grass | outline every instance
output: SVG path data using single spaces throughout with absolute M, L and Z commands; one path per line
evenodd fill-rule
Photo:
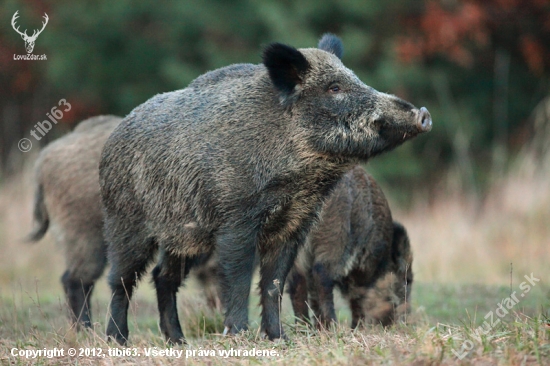
M 117 356 L 107 354 L 109 348 L 124 349 L 105 342 L 105 316 L 109 300 L 109 293 L 104 277 L 99 281 L 92 300 L 94 327 L 92 331 L 76 332 L 68 321 L 66 304 L 59 279 L 64 270 L 63 252 L 49 237 L 34 246 L 20 243 L 31 227 L 32 190 L 28 173 L 4 182 L 0 192 L 0 364 L 65 364 L 140 364 L 149 365 L 172 364 L 297 364 L 304 365 L 355 364 L 458 365 L 462 364 L 539 365 L 550 364 L 550 327 L 548 323 L 550 304 L 550 270 L 548 266 L 550 207 L 549 172 L 522 162 L 519 168 L 496 182 L 481 202 L 466 195 L 432 192 L 428 200 L 422 195 L 410 211 L 401 211 L 393 204 L 394 217 L 407 226 L 415 256 L 413 267 L 415 275 L 412 297 L 412 311 L 405 324 L 401 323 L 389 328 L 370 326 L 356 330 L 349 330 L 350 314 L 342 300 L 336 296 L 340 326 L 327 330 L 318 331 L 294 323 L 288 299 L 284 300 L 282 308 L 283 325 L 289 337 L 287 342 L 272 342 L 264 340 L 259 333 L 259 311 L 257 294 L 253 294 L 250 307 L 251 331 L 235 337 L 222 337 L 223 315 L 208 308 L 199 288 L 191 279 L 179 294 L 180 318 L 189 345 L 172 347 L 182 352 L 182 357 L 144 355 L 147 349 L 163 350 L 169 348 L 159 332 L 155 295 L 149 280 L 140 284 L 130 308 L 130 348 L 136 348 L 140 356 L 127 355 Z M 34 359 L 12 356 L 11 349 L 29 350 L 64 348 L 65 356 L 54 358 L 40 356 Z M 515 290 L 519 300 L 502 319 L 495 315 L 499 306 Z M 101 349 L 106 357 L 89 355 L 71 357 L 66 354 L 69 348 Z M 540 280 L 521 298 L 520 283 L 531 273 Z M 485 333 L 477 331 L 492 311 L 494 321 L 501 320 Z M 257 350 L 274 350 L 275 356 L 243 356 L 244 351 Z M 219 351 L 242 352 L 224 358 Z
M 454 364 L 476 362 L 495 364 L 548 364 L 550 360 L 549 327 L 540 309 L 549 307 L 548 293 L 550 288 L 537 284 L 529 293 L 492 331 L 478 340 L 474 332 L 489 311 L 495 311 L 499 302 L 510 295 L 508 286 L 456 285 L 445 285 L 429 283 L 417 283 L 414 292 L 413 310 L 406 324 L 399 324 L 386 329 L 380 326 L 369 326 L 363 329 L 351 330 L 345 326 L 350 321 L 347 309 L 339 303 L 340 326 L 327 330 L 317 331 L 302 325 L 295 325 L 286 299 L 283 305 L 284 326 L 289 336 L 288 342 L 271 342 L 264 340 L 258 332 L 259 313 L 252 311 L 250 332 L 234 337 L 224 337 L 220 335 L 223 325 L 223 315 L 207 308 L 198 288 L 191 280 L 180 296 L 180 317 L 189 344 L 172 348 L 180 351 L 189 364 L 206 362 L 210 364 L 270 362 L 288 364 L 355 364 L 359 363 L 426 364 L 435 363 Z M 140 355 L 115 357 L 107 354 L 109 348 L 125 349 L 104 341 L 105 318 L 108 295 L 105 284 L 100 283 L 93 301 L 94 313 L 94 330 L 77 333 L 68 323 L 61 287 L 42 290 L 38 280 L 32 292 L 26 292 L 22 286 L 16 285 L 0 294 L 0 361 L 5 364 L 27 364 L 31 360 L 10 356 L 11 348 L 29 350 L 33 349 L 74 348 L 102 349 L 106 357 L 93 356 L 48 358 L 39 356 L 33 363 L 40 364 L 62 364 L 66 363 L 95 364 L 99 361 L 110 363 L 150 364 L 179 363 L 177 357 L 145 356 L 147 348 L 167 349 L 171 347 L 164 342 L 157 325 L 158 316 L 151 285 L 143 282 L 130 309 L 130 349 L 136 348 Z M 242 356 L 243 351 L 260 350 L 273 350 L 278 355 L 271 357 Z M 220 351 L 241 351 L 241 356 L 221 357 Z M 199 356 L 199 351 L 215 352 L 217 356 Z M 462 361 L 458 359 L 453 350 L 459 355 L 465 353 Z M 255 297 L 251 303 L 258 303 Z

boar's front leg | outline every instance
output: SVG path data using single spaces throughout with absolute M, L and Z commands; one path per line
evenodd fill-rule
M 157 294 L 158 307 L 160 318 L 160 326 L 161 330 L 168 342 L 179 344 L 185 342 L 184 336 L 182 331 L 177 312 L 177 304 L 176 295 L 182 280 L 182 274 L 189 272 L 189 268 L 185 268 L 186 261 L 182 258 L 166 251 L 162 250 L 159 256 L 159 262 L 153 271 L 153 278 Z
M 286 278 L 296 259 L 298 246 L 296 242 L 290 242 L 276 249 L 272 247 L 268 248 L 260 247 L 261 265 L 260 272 L 261 276 L 260 283 L 260 287 L 262 311 L 262 329 L 270 340 L 281 338 L 286 338 L 283 331 L 280 321 L 281 301 Z
M 328 326 L 331 322 L 335 322 L 336 320 L 334 305 L 333 289 L 335 284 L 326 267 L 326 266 L 321 263 L 317 263 L 313 266 L 311 275 L 314 289 L 317 295 L 319 310 L 319 314 L 318 314 L 320 325 Z
M 255 256 L 255 235 L 250 234 L 245 230 L 240 230 L 234 229 L 217 235 L 217 249 L 219 257 L 219 278 L 223 304 L 225 309 L 224 334 L 235 334 L 248 329 L 248 302 L 254 266 Z
M 153 259 L 157 247 L 154 240 L 143 236 L 137 233 L 127 242 L 122 242 L 118 240 L 121 238 L 115 238 L 110 244 L 108 248 L 109 256 L 111 267 L 108 280 L 112 293 L 112 298 L 110 306 L 110 316 L 106 331 L 108 339 L 116 340 L 120 345 L 125 345 L 128 339 L 128 308 L 137 282 L 145 271 L 149 262 Z M 113 229 L 107 220 L 105 232 L 110 233 Z

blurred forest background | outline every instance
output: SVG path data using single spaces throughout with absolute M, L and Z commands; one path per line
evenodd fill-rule
M 485 261 L 498 260 L 498 271 L 507 273 L 511 259 L 524 261 L 524 269 L 545 268 L 550 234 L 549 152 L 550 126 L 550 0 L 311 0 L 161 1 L 121 0 L 67 1 L 3 0 L 0 4 L 0 182 L 5 187 L 0 199 L 5 241 L 11 243 L 30 229 L 30 189 L 23 191 L 16 177 L 32 163 L 39 147 L 69 131 L 78 121 L 99 114 L 125 115 L 155 94 L 183 88 L 201 73 L 233 63 L 261 63 L 261 48 L 274 40 L 298 47 L 315 47 L 321 34 L 331 31 L 341 37 L 345 47 L 343 61 L 368 85 L 381 91 L 392 93 L 430 110 L 434 121 L 434 130 L 369 163 L 369 168 L 388 194 L 397 217 L 407 225 L 423 271 L 424 280 L 455 279 L 462 263 L 480 265 L 465 279 L 495 281 L 495 276 L 483 274 Z M 39 144 L 35 140 L 31 153 L 22 154 L 16 146 L 62 97 L 73 106 Z M 47 61 L 14 61 L 14 54 L 25 54 L 24 43 L 9 22 L 17 10 L 20 29 L 39 29 L 45 12 L 50 21 L 35 43 L 34 55 L 47 54 Z M 13 205 L 27 205 L 21 213 L 14 213 Z
M 419 106 L 428 106 L 435 124 L 434 131 L 372 165 L 379 178 L 391 185 L 436 183 L 442 170 L 455 165 L 463 188 L 483 191 L 489 173 L 502 170 L 514 155 L 534 135 L 532 112 L 550 93 L 550 2 L 546 0 L 394 0 L 390 1 L 370 0 L 280 1 L 276 0 L 202 1 L 62 1 L 4 0 L 0 6 L 0 104 L 1 132 L 0 143 L 1 169 L 6 175 L 21 167 L 17 145 L 62 97 L 74 107 L 40 143 L 44 144 L 63 134 L 77 122 L 90 116 L 107 113 L 124 116 L 141 103 L 158 93 L 180 89 L 204 72 L 233 63 L 259 63 L 262 46 L 274 40 L 299 47 L 314 47 L 321 34 L 330 31 L 342 37 L 345 47 L 344 62 L 367 84 L 381 91 L 397 94 Z M 22 61 L 13 59 L 13 54 L 25 54 L 23 39 L 11 28 L 10 19 L 18 9 L 20 29 L 39 29 L 45 12 L 50 20 L 45 30 L 37 39 L 34 54 L 47 54 L 47 61 Z

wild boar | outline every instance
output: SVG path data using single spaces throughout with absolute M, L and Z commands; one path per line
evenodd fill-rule
M 98 116 L 83 121 L 70 133 L 54 141 L 42 150 L 35 165 L 36 188 L 34 207 L 34 228 L 28 239 L 34 242 L 39 241 L 50 228 L 57 243 L 61 245 L 64 251 L 67 268 L 61 279 L 70 309 L 72 321 L 79 321 L 86 327 L 91 326 L 91 312 L 90 299 L 95 282 L 101 275 L 107 263 L 106 247 L 102 232 L 103 220 L 101 205 L 99 182 L 99 161 L 102 148 L 109 135 L 123 118 L 112 116 Z
M 341 62 L 342 42 L 334 35 L 324 35 L 317 48 L 298 49 L 278 43 L 271 44 L 263 51 L 263 64 L 238 64 L 211 71 L 199 77 L 184 89 L 155 96 L 133 110 L 111 134 L 103 150 L 100 165 L 101 198 L 105 208 L 105 231 L 111 268 L 109 279 L 112 295 L 107 336 L 123 344 L 128 340 L 127 311 L 135 285 L 158 250 L 163 253 L 155 278 L 159 308 L 161 330 L 169 341 L 180 343 L 185 341 L 176 310 L 176 296 L 185 268 L 195 256 L 217 250 L 225 319 L 226 332 L 235 333 L 247 329 L 249 293 L 256 249 L 259 253 L 262 315 L 261 327 L 270 339 L 282 337 L 283 333 L 279 318 L 280 300 L 286 277 L 312 226 L 318 219 L 323 203 L 343 175 L 359 162 L 388 151 L 419 134 L 431 130 L 432 122 L 429 112 L 392 95 L 381 93 L 361 82 L 356 75 Z
M 289 291 L 295 314 L 298 319 L 309 320 L 308 308 L 311 307 L 317 320 L 324 326 L 336 320 L 333 293 L 334 287 L 338 287 L 349 303 L 352 314 L 352 327 L 356 327 L 360 320 L 380 323 L 387 325 L 393 322 L 399 315 L 407 313 L 413 277 L 412 268 L 412 253 L 406 231 L 402 225 L 392 221 L 392 216 L 386 198 L 375 180 L 358 165 L 344 176 L 324 206 L 319 225 L 312 232 L 300 253 L 288 281 Z

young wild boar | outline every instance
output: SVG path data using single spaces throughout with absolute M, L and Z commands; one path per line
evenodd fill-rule
M 39 241 L 50 227 L 57 243 L 61 244 L 65 252 L 67 268 L 61 279 L 67 298 L 73 321 L 79 321 L 89 327 L 91 323 L 90 296 L 95 282 L 101 275 L 106 264 L 106 246 L 103 238 L 102 227 L 103 223 L 99 190 L 99 160 L 103 145 L 109 135 L 123 118 L 112 116 L 98 116 L 81 122 L 72 132 L 50 144 L 42 150 L 36 164 L 36 190 L 34 208 L 35 227 L 29 237 L 30 241 Z
M 300 252 L 294 268 L 288 280 L 289 291 L 295 314 L 300 319 L 309 320 L 307 301 L 319 322 L 324 325 L 336 320 L 333 297 L 333 290 L 336 285 L 349 302 L 352 314 L 352 327 L 356 327 L 360 320 L 380 323 L 387 325 L 393 322 L 399 314 L 407 313 L 412 281 L 412 255 L 407 234 L 401 225 L 393 222 L 390 210 L 384 194 L 373 178 L 365 172 L 363 168 L 357 166 L 347 173 L 339 183 L 323 208 L 319 225 L 311 233 L 304 247 Z
M 393 148 L 431 128 L 432 122 L 429 112 L 391 95 L 381 93 L 364 84 L 341 62 L 342 48 L 340 40 L 332 35 L 324 35 L 317 48 L 298 49 L 278 43 L 268 45 L 263 54 L 263 65 L 239 64 L 212 71 L 196 79 L 185 89 L 156 96 L 134 109 L 115 130 L 105 144 L 100 164 L 100 184 L 105 213 L 105 231 L 111 268 L 109 276 L 112 298 L 107 335 L 122 344 L 128 339 L 127 310 L 134 287 L 159 248 L 163 254 L 154 272 L 160 316 L 160 326 L 167 340 L 181 343 L 184 339 L 177 315 L 176 296 L 186 262 L 197 255 L 217 250 L 225 319 L 226 332 L 235 333 L 248 328 L 248 299 L 256 248 L 260 258 L 261 326 L 270 340 L 284 336 L 279 320 L 280 299 L 287 274 L 293 265 L 298 249 L 304 242 L 321 209 L 323 202 L 343 175 L 354 165 Z

